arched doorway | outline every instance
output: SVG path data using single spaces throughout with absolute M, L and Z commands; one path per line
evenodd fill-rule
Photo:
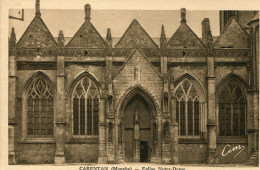
M 138 86 L 133 88 L 128 89 L 124 96 L 119 104 L 118 113 L 119 118 L 118 129 L 117 162 L 149 162 L 155 159 L 157 154 L 159 153 L 158 148 L 158 137 L 159 139 L 158 126 L 159 120 L 157 119 L 158 107 L 154 98 L 148 91 L 141 87 Z
M 125 149 L 124 147 L 125 153 L 125 161 L 128 162 L 149 162 L 151 159 L 151 146 L 152 148 L 151 139 L 151 111 L 150 111 L 146 101 L 139 95 L 135 95 L 128 104 L 124 112 L 124 116 L 122 121 L 124 126 L 124 132 Z

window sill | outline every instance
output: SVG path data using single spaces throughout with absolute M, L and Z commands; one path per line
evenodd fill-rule
M 248 143 L 248 138 L 249 137 L 245 136 L 240 137 L 242 136 L 239 136 L 235 137 L 218 137 L 217 139 L 217 143 Z
M 178 141 L 179 144 L 206 144 L 206 142 L 207 144 L 206 139 L 194 138 L 179 138 Z
M 55 144 L 56 142 L 54 138 L 26 138 L 26 139 L 20 142 L 20 143 L 31 144 Z
M 65 144 L 82 144 L 87 143 L 91 144 L 91 143 L 95 144 L 99 142 L 99 137 L 97 136 L 73 136 L 73 138 L 67 143 Z

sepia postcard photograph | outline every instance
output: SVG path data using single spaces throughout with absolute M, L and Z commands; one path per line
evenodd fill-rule
M 238 169 L 259 168 L 259 10 L 260 3 L 253 1 L 238 2 L 221 0 L 209 3 L 202 1 L 158 1 L 146 0 L 142 1 L 90 0 L 27 0 L 23 1 L 13 0 L 1 1 L 1 88 L 1 161 L 0 169 L 62 169 L 85 170 L 163 170 L 224 169 L 234 168 Z

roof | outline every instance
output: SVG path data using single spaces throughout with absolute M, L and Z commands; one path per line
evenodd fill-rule
M 223 30 L 221 34 L 216 41 L 213 46 L 215 48 L 221 48 L 222 46 L 224 47 L 232 45 L 232 48 L 248 48 L 248 41 L 249 35 L 244 29 L 241 25 L 236 19 L 235 17 L 231 17 L 230 19 Z
M 26 30 L 21 37 L 17 44 L 18 47 L 39 48 L 53 48 L 57 46 L 57 43 L 46 25 L 39 15 L 34 17 L 34 18 L 29 25 Z
M 136 19 L 134 19 L 125 32 L 119 41 L 115 46 L 117 48 L 124 48 L 135 47 L 137 46 L 143 48 L 149 47 L 150 48 L 157 48 L 158 46 L 148 34 Z
M 94 48 L 105 48 L 107 47 L 106 43 L 99 33 L 96 29 L 91 22 L 86 20 L 73 37 L 66 45 L 66 47 L 77 47 Z
M 176 31 L 179 26 L 179 10 L 105 10 L 91 9 L 91 22 L 95 27 L 98 31 L 102 37 L 105 37 L 107 32 L 107 28 L 110 28 L 111 30 L 112 37 L 121 37 L 131 22 L 132 22 L 135 17 L 142 26 L 151 37 L 160 37 L 162 23 L 165 27 L 166 36 L 171 36 Z M 83 10 L 75 9 L 41 9 L 41 17 L 54 37 L 58 36 L 59 30 L 63 30 L 65 37 L 73 37 L 78 30 L 81 26 L 84 21 L 85 14 Z M 210 18 L 211 24 L 211 28 L 213 36 L 219 34 L 219 16 L 218 11 L 201 11 L 197 10 L 191 11 L 187 10 L 187 15 L 189 15 L 189 25 L 195 33 L 201 37 L 201 21 L 206 17 Z M 25 31 L 35 15 L 35 10 L 31 9 L 25 9 L 24 12 L 24 21 L 14 20 L 9 20 L 9 34 L 10 36 L 12 26 L 15 28 L 16 35 L 18 40 Z M 9 11 L 12 15 L 19 12 L 19 9 L 10 9 Z M 113 43 L 115 43 L 115 39 L 113 39 Z M 156 44 L 160 43 L 155 42 Z
M 186 23 L 182 23 L 170 39 L 167 44 L 168 47 L 171 48 L 203 48 L 205 47 L 201 40 L 199 38 L 191 29 Z

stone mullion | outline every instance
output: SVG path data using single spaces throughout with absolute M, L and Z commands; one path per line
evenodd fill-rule
M 99 112 L 99 152 L 98 163 L 107 163 L 106 148 L 106 125 L 105 114 L 106 116 L 105 110 L 106 112 L 105 105 L 105 95 L 103 94 L 102 93 L 100 97 Z
M 56 104 L 56 114 L 55 118 L 56 122 L 56 137 L 56 145 L 55 160 L 55 164 L 61 164 L 65 163 L 64 146 L 64 136 L 65 116 L 65 85 L 64 76 L 65 78 L 64 71 L 64 56 L 58 56 L 57 59 L 57 85 Z
M 16 91 L 17 85 L 17 81 L 16 70 L 17 72 L 16 57 L 14 56 L 9 56 L 9 82 L 8 101 L 8 111 L 9 109 L 8 118 L 8 159 L 9 157 L 8 162 L 10 164 L 16 164 L 15 153 L 15 132 L 14 134 L 15 129 L 16 121 L 15 123 L 16 107 L 16 97 L 17 89 Z
M 203 139 L 203 134 L 202 136 L 203 132 L 203 116 L 204 112 L 202 110 L 202 104 L 203 103 L 199 102 L 199 134 L 201 139 Z

